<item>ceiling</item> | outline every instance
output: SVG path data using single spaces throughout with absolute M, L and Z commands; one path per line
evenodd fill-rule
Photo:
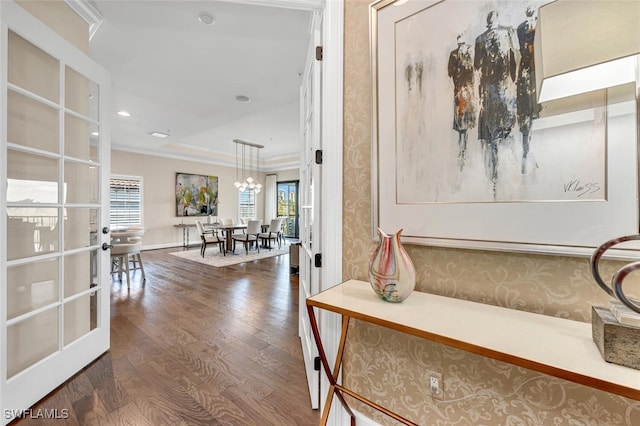
M 94 0 L 89 2 L 102 19 L 90 42 L 90 55 L 110 72 L 112 81 L 112 149 L 123 150 L 235 166 L 235 138 L 264 146 L 260 151 L 262 170 L 269 171 L 297 167 L 299 147 L 299 92 L 309 44 L 312 14 L 309 0 L 224 1 L 130 1 Z M 214 23 L 208 26 L 198 20 L 202 13 L 214 18 Z M 169 133 L 168 137 L 160 139 L 150 135 L 154 131 Z M 121 110 L 129 112 L 131 117 L 121 117 L 115 113 Z M 247 96 L 250 102 L 238 102 L 236 96 Z

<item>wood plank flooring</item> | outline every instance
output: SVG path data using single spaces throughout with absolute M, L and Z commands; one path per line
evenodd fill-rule
M 68 410 L 69 418 L 65 420 L 21 419 L 13 421 L 11 425 L 150 425 L 316 425 L 319 421 L 318 411 L 310 409 L 310 399 L 305 377 L 298 331 L 298 278 L 290 275 L 288 255 L 284 255 L 218 269 L 167 254 L 179 248 L 144 251 L 142 255 L 147 278 L 145 286 L 141 285 L 139 270 L 134 273 L 130 291 L 114 277 L 111 286 L 111 349 L 32 408 L 34 413 L 39 409 Z

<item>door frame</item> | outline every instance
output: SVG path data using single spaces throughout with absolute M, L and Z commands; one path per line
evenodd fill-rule
M 323 46 L 321 104 L 321 132 L 323 155 L 321 200 L 343 200 L 343 119 L 344 7 L 344 0 L 238 0 L 242 2 L 316 11 L 322 12 L 322 42 Z M 320 275 L 320 292 L 343 282 L 342 265 L 342 251 L 343 241 L 342 221 L 343 213 L 341 203 L 339 208 L 331 207 L 331 203 L 321 203 L 321 246 L 324 253 Z M 341 328 L 341 319 L 339 315 L 322 310 L 318 317 L 320 332 L 325 352 L 330 362 L 337 357 Z M 328 379 L 321 374 L 320 387 L 320 410 L 324 410 L 329 384 Z M 344 424 L 347 413 L 343 410 L 331 410 L 329 424 Z
M 323 22 L 323 51 L 321 128 L 323 152 L 322 200 L 343 200 L 343 71 L 344 55 L 343 51 L 344 31 L 344 0 L 330 0 L 325 3 Z M 323 256 L 321 272 L 321 291 L 343 282 L 342 265 L 342 222 L 343 214 L 342 203 L 336 208 L 332 208 L 330 203 L 322 203 L 322 231 L 321 239 L 322 249 L 327 255 Z M 332 362 L 337 356 L 341 327 L 341 316 L 322 309 L 319 314 L 320 334 L 328 360 Z M 321 390 L 320 410 L 324 410 L 329 383 L 325 375 L 321 375 L 320 392 Z M 329 424 L 344 425 L 345 410 L 331 410 Z

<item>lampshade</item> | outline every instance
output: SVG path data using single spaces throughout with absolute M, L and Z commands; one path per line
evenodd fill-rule
M 537 90 L 539 102 L 547 101 L 631 82 L 636 80 L 640 45 L 640 0 L 557 0 L 539 8 L 534 45 Z

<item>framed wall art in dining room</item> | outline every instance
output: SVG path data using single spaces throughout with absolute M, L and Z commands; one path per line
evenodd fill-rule
M 176 173 L 176 184 L 175 188 L 176 208 L 176 216 L 180 217 L 189 216 L 217 216 L 218 198 L 218 177 L 184 173 Z
M 538 10 L 546 1 L 507 1 L 431 0 L 400 2 L 385 0 L 370 5 L 373 104 L 372 171 L 372 238 L 378 227 L 391 233 L 402 228 L 404 242 L 465 248 L 585 255 L 610 238 L 639 232 L 635 83 L 539 104 L 537 100 L 532 42 L 536 30 Z

